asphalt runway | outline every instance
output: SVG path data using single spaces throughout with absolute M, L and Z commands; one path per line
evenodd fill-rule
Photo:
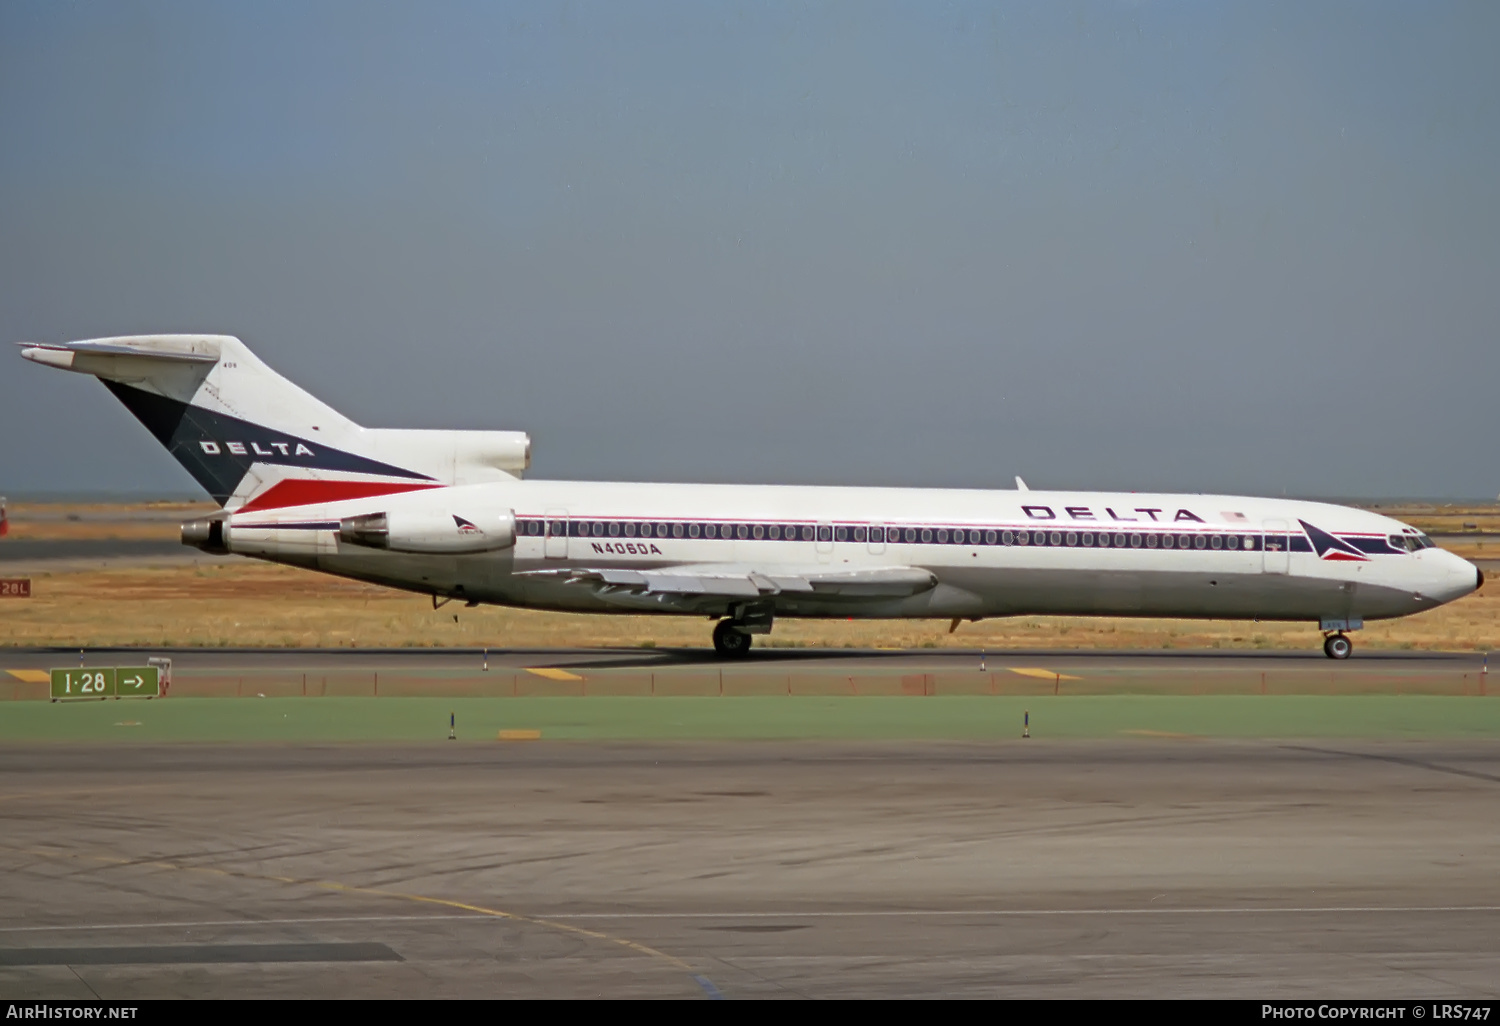
M 1500 997 L 1500 742 L 1302 743 L 1148 740 L 1063 743 L 1015 740 L 1003 743 L 526 744 L 507 746 L 14 746 L 0 754 L 0 997 L 139 999 L 159 997 L 1167 997 L 1479 999 Z

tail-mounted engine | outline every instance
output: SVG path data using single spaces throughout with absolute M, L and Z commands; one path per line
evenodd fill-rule
M 452 554 L 483 552 L 509 548 L 515 544 L 516 528 L 513 511 L 497 515 L 489 515 L 470 519 L 451 513 L 386 512 L 343 518 L 339 524 L 338 538 L 341 543 L 407 553 Z

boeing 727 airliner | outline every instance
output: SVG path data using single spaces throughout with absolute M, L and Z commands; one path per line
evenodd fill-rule
M 770 633 L 775 617 L 943 618 L 954 622 L 1027 614 L 1250 619 L 1317 622 L 1327 656 L 1340 660 L 1353 650 L 1347 635 L 1366 622 L 1425 611 L 1471 593 L 1483 583 L 1483 573 L 1403 523 L 1369 511 L 1315 502 L 1233 496 L 1031 491 L 974 490 L 601 483 L 524 480 L 531 440 L 520 432 L 392 430 L 360 427 L 273 371 L 233 336 L 160 335 L 108 338 L 62 344 L 22 344 L 26 360 L 97 376 L 221 505 L 220 512 L 182 525 L 184 543 L 466 602 L 579 612 L 694 615 L 715 619 L 714 648 L 723 657 L 744 656 L 754 635 Z

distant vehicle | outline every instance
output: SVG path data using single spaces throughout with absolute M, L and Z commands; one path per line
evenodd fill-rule
M 372 429 L 359 426 L 274 372 L 233 336 L 157 335 L 23 346 L 26 360 L 97 376 L 224 508 L 183 526 L 183 542 L 211 551 L 236 553 L 465 602 L 581 612 L 707 616 L 718 620 L 712 639 L 721 657 L 744 656 L 754 635 L 771 632 L 775 617 L 941 618 L 953 621 L 1024 615 L 1232 618 L 1318 622 L 1329 658 L 1345 659 L 1353 649 L 1347 635 L 1366 621 L 1419 613 L 1471 593 L 1483 584 L 1482 572 L 1405 524 L 1373 512 L 1314 502 L 1234 496 L 1042 491 L 980 490 L 613 483 L 521 480 L 530 463 L 531 439 L 519 432 Z

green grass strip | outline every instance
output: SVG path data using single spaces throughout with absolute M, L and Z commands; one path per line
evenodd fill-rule
M 7 702 L 0 710 L 0 741 L 344 742 L 441 741 L 447 737 L 450 711 L 455 715 L 459 740 L 493 742 L 501 729 L 539 730 L 546 739 L 992 739 L 1020 737 L 1024 712 L 1029 711 L 1033 738 L 1120 738 L 1182 735 L 1212 737 L 1358 737 L 1363 738 L 1500 737 L 1500 698 L 1416 696 L 1052 696 L 1027 698 L 985 697 L 506 698 L 284 698 L 135 700 L 67 703 Z

